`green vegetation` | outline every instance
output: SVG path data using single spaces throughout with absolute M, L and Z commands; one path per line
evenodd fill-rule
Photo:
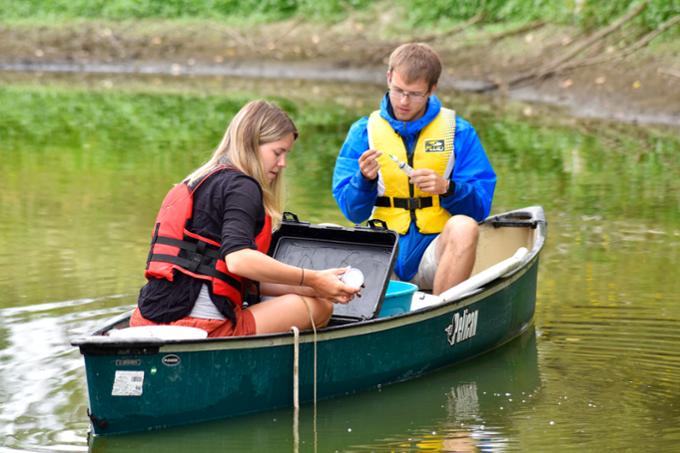
M 542 183 L 548 174 L 557 191 L 558 202 L 586 215 L 597 215 L 607 210 L 632 218 L 662 219 L 672 223 L 680 220 L 680 215 L 669 206 L 680 204 L 680 167 L 676 161 L 680 142 L 671 131 L 648 130 L 643 132 L 613 124 L 591 128 L 586 124 L 574 127 L 550 125 L 506 115 L 504 121 L 477 119 L 476 124 L 485 143 L 492 143 L 494 147 L 491 159 L 497 167 L 514 169 L 513 173 L 500 180 L 497 201 L 501 200 L 508 194 L 517 195 L 509 184 L 525 187 L 527 200 L 542 198 L 545 188 Z M 517 199 L 508 198 L 508 206 Z
M 152 163 L 153 167 L 171 173 L 178 179 L 205 160 L 219 142 L 230 119 L 245 102 L 263 95 L 256 93 L 241 92 L 227 96 L 217 96 L 205 94 L 149 93 L 134 91 L 92 91 L 80 89 L 69 89 L 10 87 L 0 89 L 0 103 L 7 109 L 0 119 L 0 140 L 3 155 L 10 156 L 9 161 L 21 162 L 46 160 L 61 165 L 75 165 L 84 170 L 105 167 L 118 172 L 136 172 Z M 306 170 L 321 178 L 330 177 L 332 169 L 329 165 L 356 113 L 339 106 L 329 109 L 317 104 L 303 106 L 286 99 L 270 97 L 291 115 L 302 133 L 299 148 L 314 150 L 306 156 Z M 0 169 L 9 163 L 5 160 Z
M 191 149 L 195 143 L 206 142 L 218 143 L 230 119 L 241 106 L 255 97 L 261 97 L 254 93 L 245 92 L 227 97 L 186 93 L 152 94 L 133 91 L 92 91 L 67 89 L 7 87 L 0 89 L 0 103 L 7 108 L 0 121 L 0 141 L 5 149 L 10 149 L 28 141 L 40 150 L 50 146 L 67 145 L 77 148 L 103 147 L 108 151 L 115 151 L 118 159 L 129 160 L 145 150 L 155 152 L 168 147 Z M 337 133 L 338 120 L 345 130 L 353 116 L 343 108 L 327 110 L 312 106 L 301 110 L 297 104 L 282 98 L 273 98 L 293 117 L 300 128 Z M 203 150 L 195 150 L 199 154 L 207 152 Z
M 88 172 L 106 169 L 112 173 L 138 175 L 150 167 L 169 175 L 174 182 L 206 159 L 221 137 L 229 120 L 242 104 L 263 94 L 243 91 L 227 94 L 175 93 L 14 87 L 0 89 L 0 103 L 7 107 L 0 121 L 0 141 L 3 155 L 9 156 L 0 166 L 8 170 L 14 166 L 39 165 L 44 161 L 59 166 L 75 167 Z M 459 113 L 472 121 L 500 174 L 497 205 L 512 208 L 519 197 L 526 197 L 529 203 L 545 199 L 546 179 L 561 190 L 555 191 L 556 203 L 567 203 L 585 213 L 594 213 L 604 209 L 601 204 L 605 198 L 610 209 L 636 217 L 677 219 L 678 212 L 670 207 L 680 204 L 680 168 L 676 159 L 680 141 L 672 132 L 661 129 L 632 129 L 626 125 L 592 123 L 587 121 L 561 123 L 558 117 L 542 116 L 528 117 L 510 107 L 501 113 L 489 106 L 473 104 Z M 276 101 L 292 115 L 302 133 L 289 167 L 291 180 L 312 180 L 315 187 L 329 188 L 335 157 L 350 124 L 367 110 L 339 105 L 331 99 L 303 102 L 277 97 Z M 291 193 L 302 207 L 323 205 L 333 210 L 332 200 L 325 189 L 323 198 L 313 194 L 316 204 L 303 202 L 310 194 L 305 184 L 291 187 Z M 516 187 L 524 187 L 520 194 Z
M 0 216 L 4 221 L 0 236 L 5 258 L 0 258 L 0 266 L 20 256 L 34 264 L 34 269 L 67 269 L 53 285 L 40 285 L 25 277 L 25 268 L 9 269 L 0 288 L 9 304 L 22 303 L 22 294 L 31 293 L 34 301 L 69 300 L 75 290 L 92 297 L 136 291 L 141 284 L 150 226 L 163 196 L 171 186 L 207 159 L 220 140 L 228 122 L 244 103 L 263 94 L 244 90 L 218 94 L 178 93 L 77 88 L 63 88 L 32 86 L 0 87 L 0 103 L 4 108 L 0 121 L 0 194 Z M 289 162 L 289 181 L 305 181 L 290 188 L 289 208 L 306 219 L 336 221 L 339 214 L 328 189 L 335 155 L 346 129 L 356 113 L 339 106 L 329 107 L 320 103 L 302 107 L 286 98 L 265 96 L 274 100 L 292 115 L 302 134 Z M 30 252 L 25 248 L 26 237 L 35 237 Z
M 371 3 L 367 0 L 340 0 L 330 1 L 298 0 L 213 0 L 206 2 L 191 0 L 55 0 L 47 2 L 40 0 L 0 0 L 0 8 L 5 18 L 59 18 L 68 19 L 77 18 L 122 20 L 129 19 L 158 18 L 172 19 L 181 18 L 222 19 L 234 17 L 251 18 L 262 21 L 283 19 L 298 15 L 309 17 L 335 18 L 354 8 L 362 9 Z
M 354 12 L 372 10 L 376 13 L 393 11 L 407 26 L 442 25 L 464 21 L 480 13 L 483 23 L 508 22 L 542 21 L 578 25 L 585 29 L 591 29 L 605 24 L 641 2 L 628 0 L 469 0 L 453 2 L 449 0 L 399 0 L 375 4 L 367 0 L 213 0 L 205 3 L 192 0 L 52 0 L 48 2 L 41 0 L 0 0 L 0 10 L 4 12 L 1 20 L 6 22 L 19 19 L 42 20 L 95 19 L 119 20 L 138 19 L 194 19 L 231 20 L 246 19 L 257 22 L 273 21 L 297 17 L 311 18 L 330 22 L 341 19 Z M 680 0 L 649 0 L 647 7 L 638 20 L 639 25 L 647 29 L 653 29 L 680 11 Z
M 15 87 L 0 89 L 0 103 L 9 107 L 0 124 L 0 139 L 6 146 L 28 140 L 42 147 L 48 145 L 68 145 L 80 148 L 92 146 L 91 140 L 110 149 L 123 152 L 133 143 L 138 147 L 153 148 L 191 142 L 199 136 L 219 135 L 227 121 L 247 99 L 246 97 L 229 99 L 219 98 L 200 99 L 199 95 L 187 95 L 159 96 L 150 94 L 100 91 L 84 92 L 79 90 L 67 91 L 57 91 L 50 89 L 25 90 Z
M 590 29 L 607 24 L 615 18 L 641 2 L 628 0 L 507 0 L 477 0 L 456 2 L 456 7 L 452 8 L 452 2 L 445 0 L 413 0 L 408 2 L 411 6 L 408 18 L 414 24 L 421 21 L 431 23 L 451 20 L 462 21 L 481 13 L 484 22 L 517 22 L 541 20 L 548 22 L 577 25 L 585 29 Z M 653 29 L 680 11 L 680 2 L 676 0 L 650 0 L 641 17 L 641 22 L 645 28 Z
M 486 106 L 477 106 L 462 115 L 472 119 L 494 165 L 499 171 L 499 180 L 494 203 L 496 207 L 512 208 L 520 198 L 531 204 L 536 200 L 544 200 L 548 192 L 555 198 L 550 202 L 541 201 L 543 205 L 565 206 L 584 215 L 600 215 L 607 211 L 610 215 L 674 223 L 680 222 L 680 212 L 671 207 L 680 205 L 680 165 L 677 158 L 680 142 L 674 129 L 633 128 L 625 124 L 594 122 L 586 120 L 575 122 L 538 114 L 534 117 L 526 117 L 521 112 L 505 111 L 501 113 Z
M 39 285 L 36 277 L 27 278 L 23 267 L 10 266 L 0 289 L 11 304 L 22 303 L 22 294 L 30 294 L 31 301 L 68 300 L 75 294 L 89 297 L 135 293 L 141 284 L 143 269 L 150 228 L 162 197 L 170 187 L 211 155 L 233 113 L 245 102 L 258 96 L 274 99 L 292 115 L 302 134 L 289 160 L 286 178 L 288 189 L 286 208 L 307 221 L 345 223 L 330 193 L 332 172 L 338 150 L 351 123 L 369 108 L 346 106 L 327 93 L 304 103 L 288 96 L 292 90 L 279 89 L 286 97 L 266 95 L 256 89 L 211 90 L 188 92 L 143 88 L 96 89 L 79 86 L 52 87 L 26 84 L 0 88 L 0 103 L 4 108 L 0 121 L 0 190 L 2 194 L 0 240 L 5 257 L 0 264 L 14 262 L 20 258 L 34 264 L 33 269 L 68 269 L 53 285 Z M 680 220 L 680 165 L 677 159 L 680 142 L 675 131 L 637 128 L 605 122 L 577 121 L 543 112 L 526 116 L 520 106 L 500 107 L 490 104 L 468 103 L 459 113 L 474 124 L 499 176 L 493 212 L 541 203 L 550 214 L 562 213 L 561 219 L 599 216 L 614 221 L 623 220 L 645 231 L 653 227 L 674 232 Z M 35 238 L 27 251 L 26 238 Z M 586 229 L 577 234 L 596 235 Z

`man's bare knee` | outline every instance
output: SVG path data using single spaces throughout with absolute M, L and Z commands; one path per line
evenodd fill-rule
M 479 229 L 477 222 L 468 216 L 457 215 L 448 220 L 438 242 L 438 260 L 440 264 L 435 275 L 433 289 L 433 294 L 439 294 L 443 291 L 468 278 L 474 265 Z
M 462 215 L 457 215 L 450 218 L 447 222 L 441 235 L 441 239 L 445 242 L 454 246 L 463 247 L 476 243 L 479 232 L 479 228 L 477 223 L 473 218 Z

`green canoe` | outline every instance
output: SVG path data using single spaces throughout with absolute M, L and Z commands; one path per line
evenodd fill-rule
M 492 350 L 520 335 L 532 325 L 535 307 L 538 264 L 546 233 L 546 223 L 542 207 L 530 207 L 488 217 L 481 225 L 476 264 L 471 278 L 438 296 L 415 292 L 408 312 L 326 327 L 315 332 L 289 333 L 248 337 L 192 339 L 126 338 L 108 334 L 113 330 L 127 327 L 129 312 L 113 320 L 89 336 L 72 340 L 84 356 L 89 400 L 89 415 L 95 435 L 107 435 L 156 429 L 293 406 L 295 395 L 301 403 L 342 396 L 416 378 L 431 371 L 462 362 Z M 298 373 L 294 372 L 294 356 L 299 360 Z

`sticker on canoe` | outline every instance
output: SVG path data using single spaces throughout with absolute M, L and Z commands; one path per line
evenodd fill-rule
M 452 321 L 450 325 L 446 327 L 447 338 L 450 345 L 452 346 L 463 341 L 475 336 L 477 324 L 478 310 L 471 312 L 470 313 L 466 308 L 461 315 L 459 312 L 453 313 Z
M 117 370 L 115 374 L 111 396 L 141 396 L 143 387 L 144 375 L 144 371 L 127 371 Z

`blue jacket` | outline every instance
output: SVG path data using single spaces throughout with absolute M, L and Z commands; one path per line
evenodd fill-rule
M 489 215 L 496 182 L 496 176 L 476 133 L 471 124 L 456 115 L 456 127 L 454 141 L 455 163 L 451 178 L 455 185 L 453 194 L 441 199 L 441 205 L 453 215 L 463 214 L 480 221 Z M 347 219 L 356 224 L 362 223 L 370 218 L 377 195 L 377 179 L 372 181 L 365 179 L 360 171 L 358 161 L 362 153 L 369 149 L 367 127 L 368 117 L 363 117 L 352 125 L 349 131 L 336 161 L 332 184 L 333 195 L 342 212 Z M 400 236 L 398 254 L 395 266 L 395 272 L 400 279 L 407 281 L 414 276 L 426 248 L 437 235 L 420 233 L 412 222 L 407 233 Z M 393 116 L 387 93 L 381 103 L 381 115 L 404 140 L 409 156 L 413 151 L 420 131 L 437 116 L 441 108 L 441 103 L 436 96 L 430 96 L 425 114 L 421 118 L 408 122 L 397 121 Z

